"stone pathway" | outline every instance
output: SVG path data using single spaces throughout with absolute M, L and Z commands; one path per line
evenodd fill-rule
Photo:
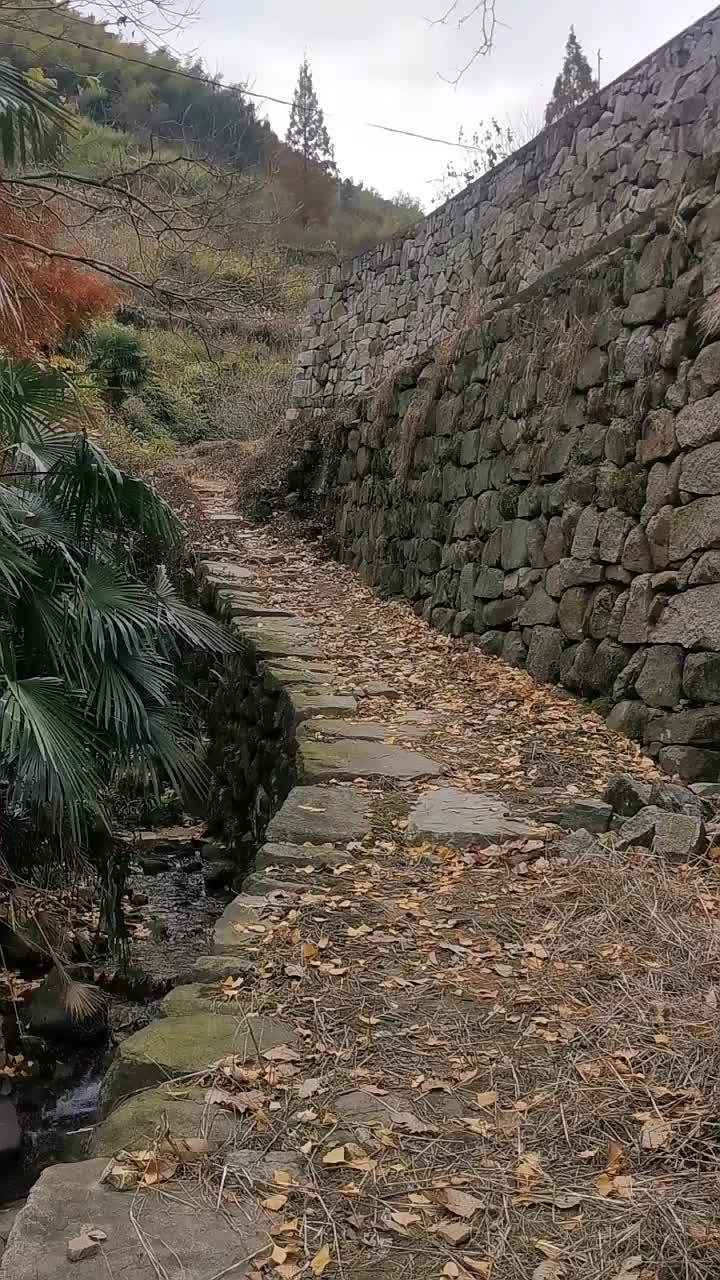
M 611 771 L 653 774 L 632 745 L 609 732 L 599 717 L 555 691 L 431 633 L 401 605 L 380 602 L 348 573 L 301 545 L 251 530 L 236 519 L 218 481 L 200 491 L 215 520 L 205 563 L 207 587 L 295 707 L 298 783 L 270 824 L 253 873 L 215 926 L 210 955 L 197 962 L 194 982 L 167 995 L 162 1019 L 122 1042 L 106 1080 L 93 1160 L 44 1172 L 12 1229 L 0 1272 L 1 1280 L 42 1280 L 106 1276 L 134 1280 L 292 1280 L 296 1278 L 502 1280 L 702 1280 L 718 1274 L 720 1259 L 717 1102 L 720 885 L 713 860 L 679 868 L 618 838 L 632 787 L 611 803 L 599 798 Z M 604 834 L 566 837 L 578 825 Z

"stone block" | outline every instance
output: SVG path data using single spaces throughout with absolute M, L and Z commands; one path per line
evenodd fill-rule
M 567 803 L 557 808 L 542 811 L 542 820 L 572 831 L 580 829 L 596 834 L 606 832 L 609 828 L 613 810 L 611 805 L 605 801 L 593 798 L 581 798 Z
M 641 809 L 633 816 L 627 819 L 621 826 L 617 834 L 618 847 L 623 850 L 632 847 L 650 847 L 653 841 L 657 824 L 666 815 L 663 810 L 656 806 L 648 806 Z
M 499 598 L 503 593 L 505 575 L 502 569 L 482 566 L 478 572 L 474 588 L 474 594 L 477 598 L 490 600 Z
M 574 558 L 565 558 L 559 562 L 559 583 L 563 590 L 574 586 L 599 583 L 602 579 L 604 570 L 602 565 L 588 560 L 578 560 Z
M 411 810 L 406 835 L 412 840 L 427 841 L 458 848 L 485 847 L 506 841 L 530 838 L 538 834 L 537 826 L 510 815 L 507 805 L 495 797 L 448 787 L 428 792 L 417 801 Z
M 624 544 L 621 559 L 621 566 L 632 573 L 642 574 L 650 571 L 653 566 L 653 560 L 645 530 L 639 525 L 633 525 L 629 530 Z
M 694 566 L 689 576 L 688 583 L 691 587 L 716 583 L 720 583 L 720 551 L 707 551 L 701 556 Z
M 715 442 L 695 449 L 683 456 L 679 482 L 681 491 L 691 494 L 712 495 L 720 495 L 720 442 Z
M 322 786 L 301 786 L 293 788 L 278 812 L 271 820 L 266 831 L 266 840 L 281 844 L 301 844 L 308 842 L 315 844 L 342 843 L 361 839 L 370 830 L 369 800 L 366 792 L 354 789 Z
M 618 508 L 611 508 L 601 513 L 598 529 L 597 542 L 599 558 L 604 563 L 616 564 L 620 562 L 626 538 L 633 525 L 632 519 Z
M 691 395 L 697 400 L 702 397 L 706 397 L 717 390 L 720 386 L 720 342 L 714 342 L 704 347 L 695 360 L 690 371 L 688 380 Z
M 696 861 L 704 855 L 708 841 L 704 822 L 699 818 L 682 813 L 666 813 L 656 821 L 652 849 L 657 855 L 674 861 L 687 862 Z
M 527 543 L 529 522 L 525 520 L 515 519 L 503 524 L 501 539 L 501 562 L 504 569 L 513 569 L 521 567 L 528 563 L 528 550 Z
M 677 646 L 659 644 L 650 647 L 646 652 L 642 669 L 635 683 L 635 692 L 647 705 L 660 708 L 673 708 L 680 700 L 682 692 L 683 650 Z
M 686 656 L 682 678 L 682 691 L 685 697 L 697 702 L 706 703 L 720 703 L 720 653 L 691 653 Z
M 582 391 L 602 384 L 606 378 L 608 365 L 608 358 L 606 352 L 597 347 L 592 347 L 584 358 L 578 370 L 576 377 L 576 386 Z
M 590 590 L 586 587 L 572 587 L 562 594 L 558 611 L 558 623 L 565 636 L 570 640 L 575 641 L 582 640 L 584 633 L 583 624 L 585 615 L 591 596 Z
M 647 642 L 650 629 L 650 615 L 653 598 L 653 594 L 650 574 L 641 574 L 630 583 L 628 599 L 618 637 L 622 644 L 642 644 Z
M 677 447 L 675 435 L 675 416 L 670 409 L 658 409 L 647 415 L 643 427 L 643 434 L 638 446 L 638 459 L 642 464 L 646 465 L 659 460 L 672 457 Z
M 648 636 L 653 643 L 668 643 L 681 645 L 686 649 L 697 649 L 720 652 L 720 583 L 692 588 L 675 596 L 669 600 Z
M 663 771 L 672 776 L 677 775 L 689 782 L 716 782 L 720 777 L 720 751 L 705 750 L 697 747 L 676 745 L 662 748 L 659 753 L 658 762 Z
M 682 408 L 676 417 L 675 428 L 678 444 L 683 448 L 696 448 L 705 444 L 720 440 L 720 392 L 711 396 L 698 399 Z
M 650 784 L 637 780 L 628 774 L 616 774 L 610 778 L 603 794 L 603 798 L 619 816 L 629 817 L 633 816 L 650 803 Z
M 571 551 L 572 557 L 579 560 L 595 558 L 597 541 L 601 514 L 596 508 L 590 506 L 585 508 L 580 514 L 575 530 Z
M 632 295 L 623 314 L 623 323 L 628 326 L 644 326 L 654 324 L 663 318 L 665 313 L 665 289 L 660 286 Z
M 536 626 L 533 630 L 527 657 L 526 668 L 530 675 L 538 681 L 551 682 L 557 679 L 560 667 L 560 658 L 566 642 L 561 630 L 545 626 Z
M 395 781 L 438 776 L 443 770 L 437 762 L 423 756 L 419 753 L 389 744 L 353 739 L 339 739 L 332 742 L 312 741 L 300 741 L 297 757 L 297 768 L 300 781 L 307 784 L 327 782 L 333 779 L 340 781 L 351 781 L 357 778 L 384 778 Z
M 626 381 L 634 383 L 652 372 L 657 358 L 657 340 L 651 326 L 643 325 L 633 331 L 625 347 L 624 358 L 624 374 Z
M 698 498 L 686 506 L 673 510 L 670 525 L 669 555 L 671 562 L 676 563 L 685 559 L 697 552 L 720 546 L 720 496 Z
M 547 593 L 542 585 L 538 584 L 518 615 L 518 621 L 521 626 L 548 625 L 553 626 L 557 620 L 558 610 L 557 604 Z

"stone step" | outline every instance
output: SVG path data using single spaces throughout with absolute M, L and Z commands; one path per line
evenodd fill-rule
M 307 785 L 293 788 L 280 809 L 271 820 L 266 830 L 266 840 L 271 843 L 304 844 L 338 844 L 361 839 L 370 829 L 370 799 L 366 792 L 352 787 L 339 787 Z
M 241 1280 L 254 1269 L 253 1259 L 271 1242 L 270 1231 L 278 1219 L 261 1207 L 261 1199 L 275 1190 L 273 1175 L 282 1169 L 299 1179 L 302 1172 L 297 1156 L 284 1150 L 266 1154 L 241 1149 L 224 1154 L 224 1200 L 221 1214 L 211 1198 L 199 1195 L 195 1183 L 175 1184 L 169 1196 L 154 1186 L 123 1194 L 100 1182 L 109 1162 L 105 1157 L 49 1168 L 41 1176 L 13 1224 L 0 1268 L 1 1280 L 80 1280 L 84 1277 L 120 1277 L 124 1280 L 219 1280 L 220 1276 Z M 68 1241 L 87 1231 L 89 1226 L 105 1234 L 94 1255 L 78 1263 L 68 1259 Z
M 511 816 L 507 805 L 496 797 L 479 793 L 473 793 L 454 788 L 440 788 L 424 793 L 411 809 L 408 822 L 407 835 L 411 840 L 430 841 L 453 847 L 486 847 L 503 841 L 528 839 L 539 836 L 539 827 L 527 821 Z
M 164 1018 L 152 1023 L 121 1042 L 102 1085 L 100 1099 L 100 1112 L 105 1115 L 121 1100 L 141 1089 L 156 1085 L 164 1080 L 195 1074 L 205 1069 L 212 1063 L 233 1053 L 245 1061 L 256 1060 L 258 1052 L 276 1045 L 295 1043 L 295 1031 L 282 1023 L 259 1017 L 228 1017 L 221 1013 L 201 1012 L 182 1016 Z
M 441 765 L 417 752 L 379 742 L 345 739 L 330 742 L 304 740 L 299 743 L 297 758 L 299 780 L 305 783 L 318 783 L 335 779 L 342 781 L 360 778 L 386 779 L 392 782 L 437 777 L 444 771 Z

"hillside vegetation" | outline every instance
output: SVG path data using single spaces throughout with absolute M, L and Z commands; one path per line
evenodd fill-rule
M 332 171 L 318 175 L 325 186 L 322 218 L 302 212 L 291 154 L 239 87 L 208 83 L 202 65 L 115 34 L 107 25 L 70 8 L 27 4 L 0 20 L 0 56 L 59 94 L 74 117 L 74 127 L 65 137 L 58 167 L 62 192 L 66 173 L 82 185 L 83 199 L 55 197 L 52 246 L 108 264 L 111 278 L 90 322 L 57 334 L 38 347 L 75 382 L 101 436 L 114 454 L 138 465 L 181 445 L 212 437 L 259 438 L 284 415 L 302 313 L 316 272 L 328 260 L 361 250 L 414 221 L 421 211 L 408 196 L 390 201 Z M 121 195 L 126 189 L 166 215 L 149 217 L 141 228 Z M 135 282 L 173 282 L 174 304 Z

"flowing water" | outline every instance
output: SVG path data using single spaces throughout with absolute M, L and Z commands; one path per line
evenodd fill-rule
M 22 1084 L 14 1096 L 23 1132 L 23 1142 L 18 1156 L 0 1163 L 0 1207 L 25 1195 L 42 1171 L 51 1164 L 85 1158 L 96 1117 L 100 1085 L 116 1042 L 156 1017 L 161 996 L 173 986 L 189 980 L 195 959 L 206 952 L 209 931 L 228 899 L 207 893 L 195 850 L 186 845 L 166 856 L 167 868 L 158 874 L 144 874 L 137 867 L 129 878 L 128 890 L 148 898 L 142 910 L 153 936 L 136 939 L 131 945 L 129 985 L 114 982 L 115 992 L 109 995 L 109 1035 L 99 1043 L 76 1047 L 71 1044 L 46 1042 L 39 1076 Z

